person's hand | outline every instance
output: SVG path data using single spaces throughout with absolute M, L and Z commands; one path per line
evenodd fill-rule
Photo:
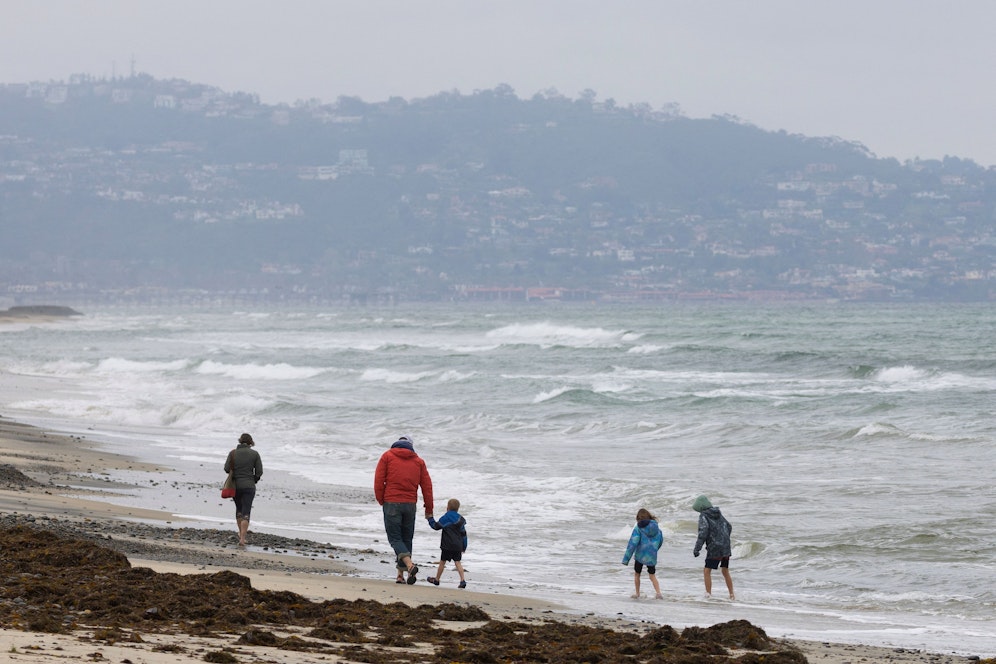
M 425 511 L 425 518 L 428 519 L 433 518 L 433 510 L 427 509 Z
M 700 551 L 693 551 L 693 555 L 694 557 L 698 557 L 700 555 Z

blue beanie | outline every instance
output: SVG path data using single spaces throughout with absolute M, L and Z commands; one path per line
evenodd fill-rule
M 403 448 L 414 452 L 413 444 L 411 440 L 406 436 L 401 436 L 396 442 L 392 444 L 391 448 Z

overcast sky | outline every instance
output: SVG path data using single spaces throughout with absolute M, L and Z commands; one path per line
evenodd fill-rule
M 729 114 L 766 129 L 861 142 L 879 157 L 934 158 L 953 155 L 996 166 L 996 0 L 431 0 L 0 0 L 0 83 L 65 80 L 72 74 L 125 75 L 132 69 L 159 78 L 179 78 L 235 91 L 258 93 L 264 103 L 356 96 L 373 103 L 396 95 L 409 99 L 455 90 L 466 94 L 508 83 L 522 99 L 551 87 L 572 98 L 587 88 L 622 105 L 645 102 L 656 108 L 676 102 L 689 118 Z

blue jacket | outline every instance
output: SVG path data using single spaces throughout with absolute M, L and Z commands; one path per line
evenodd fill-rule
M 635 553 L 635 560 L 644 565 L 656 565 L 658 551 L 663 543 L 663 535 L 656 521 L 650 520 L 640 520 L 633 530 L 621 563 L 627 565 Z
M 467 548 L 467 535 L 465 527 L 466 521 L 457 511 L 449 510 L 442 516 L 438 522 L 431 516 L 428 520 L 429 525 L 436 530 L 442 530 L 440 549 L 447 551 L 456 551 L 465 552 Z

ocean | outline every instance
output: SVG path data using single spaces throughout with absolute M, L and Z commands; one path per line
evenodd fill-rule
M 467 578 L 472 589 L 552 599 L 580 612 L 683 626 L 746 618 L 775 636 L 996 656 L 996 425 L 992 416 L 996 386 L 996 310 L 984 304 L 516 304 L 490 306 L 437 304 L 336 308 L 99 308 L 79 318 L 40 325 L 0 325 L 0 415 L 101 440 L 107 447 L 178 469 L 168 486 L 111 496 L 112 501 L 171 511 L 211 527 L 234 527 L 230 506 L 218 498 L 224 457 L 243 430 L 254 435 L 266 469 L 254 509 L 253 528 L 374 551 L 359 574 L 391 579 L 394 570 L 371 480 L 378 457 L 400 434 L 412 437 L 433 478 L 438 516 L 451 496 L 459 499 L 468 524 Z M 692 557 L 698 519 L 690 504 L 705 493 L 734 525 L 732 571 L 738 600 L 704 599 L 701 558 Z M 665 600 L 632 600 L 632 569 L 620 562 L 640 506 L 656 514 L 666 539 L 657 564 Z M 438 554 L 439 534 L 419 522 L 414 555 L 425 571 Z M 726 597 L 721 575 L 714 573 L 714 598 Z M 458 580 L 450 568 L 442 583 Z

